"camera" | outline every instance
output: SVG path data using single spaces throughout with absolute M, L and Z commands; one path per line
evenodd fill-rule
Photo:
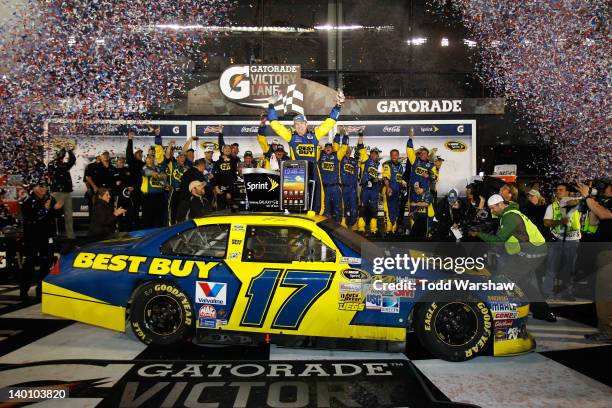
M 492 194 L 498 194 L 500 189 L 505 183 L 504 181 L 498 178 L 489 176 L 484 176 L 482 180 L 475 180 L 466 187 L 472 191 L 472 195 L 476 198 L 480 196 L 484 197 L 486 201 Z

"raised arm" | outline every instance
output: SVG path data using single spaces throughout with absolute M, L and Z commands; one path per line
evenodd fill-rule
M 408 158 L 410 165 L 413 165 L 416 159 L 416 154 L 414 150 L 413 141 L 411 136 L 409 136 L 406 147 L 407 158 Z
M 279 137 L 283 138 L 286 142 L 290 142 L 292 134 L 291 130 L 279 122 L 278 116 L 274 107 L 273 104 L 269 104 L 267 111 L 268 118 L 270 122 L 270 127 Z
M 348 150 L 349 139 L 348 135 L 344 135 L 342 139 L 342 143 L 339 148 L 337 152 L 338 160 L 342 160 L 346 154 Z

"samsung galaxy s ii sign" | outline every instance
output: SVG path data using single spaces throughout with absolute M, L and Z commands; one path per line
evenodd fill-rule
M 462 100 L 381 100 L 377 102 L 376 106 L 378 113 L 390 114 L 395 113 L 462 113 Z
M 295 91 L 297 85 L 301 83 L 301 69 L 299 65 L 234 65 L 225 70 L 221 75 L 219 82 L 221 91 L 224 96 L 233 102 L 243 105 L 255 107 L 267 107 L 268 103 L 267 99 L 275 93 L 281 93 L 284 97 Z

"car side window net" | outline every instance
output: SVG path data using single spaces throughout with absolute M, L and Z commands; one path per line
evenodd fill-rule
M 280 263 L 303 262 L 335 262 L 336 256 L 335 251 L 311 234 L 311 232 L 300 228 L 290 227 L 254 227 L 252 226 L 247 229 L 245 249 L 243 252 L 243 261 L 250 262 L 271 262 Z
M 164 243 L 161 248 L 161 253 L 166 255 L 205 257 L 224 259 L 226 255 L 229 232 L 229 225 L 207 225 L 190 229 L 176 235 Z

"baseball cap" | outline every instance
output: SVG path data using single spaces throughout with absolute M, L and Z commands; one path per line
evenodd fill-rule
M 276 151 L 284 151 L 284 146 L 281 144 L 277 144 L 275 149 L 273 150 Z
M 212 146 L 208 145 L 207 145 L 204 150 L 204 153 L 213 152 L 214 152 L 214 148 Z
M 239 147 L 239 143 L 235 143 L 237 142 L 233 143 L 232 142 L 231 147 Z
M 444 161 L 446 160 L 441 157 L 442 156 L 437 155 L 435 156 L 434 157 L 434 161 Z
M 370 153 L 374 152 L 381 153 L 382 151 L 376 147 L 374 147 L 374 148 L 370 150 Z
M 458 192 L 457 190 L 453 188 L 454 189 L 450 189 L 448 193 L 448 201 L 451 205 L 458 201 Z
M 295 116 L 293 120 L 295 122 L 307 122 L 307 119 L 305 115 L 301 114 Z
M 329 142 L 325 143 L 324 147 L 331 146 L 329 147 L 333 147 L 333 143 Z
M 422 151 L 427 151 L 429 154 L 429 148 L 428 150 L 425 146 L 421 146 L 418 150 L 419 152 Z
M 136 150 L 135 153 L 141 152 L 142 154 L 143 150 L 139 148 L 139 149 Z
M 244 154 L 244 157 L 251 156 L 249 157 L 253 157 L 253 153 L 249 150 L 250 151 L 246 151 Z
M 204 187 L 205 185 L 205 183 L 201 181 L 195 180 L 196 181 L 192 181 L 189 185 L 189 191 L 192 191 L 194 188 L 199 187 Z
M 504 200 L 502 196 L 498 194 L 495 194 L 488 198 L 487 204 L 489 207 L 500 203 L 504 202 Z
M 531 195 L 536 197 L 539 198 L 541 197 L 541 195 L 538 190 L 533 189 L 531 190 L 527 193 L 527 195 Z
M 415 188 L 421 188 L 421 186 L 419 182 L 418 181 L 414 183 L 413 186 Z
M 184 156 L 185 156 L 186 153 L 181 151 L 179 153 L 178 151 L 177 157 Z
M 272 140 L 272 144 L 279 144 L 280 142 L 278 138 L 273 138 Z

